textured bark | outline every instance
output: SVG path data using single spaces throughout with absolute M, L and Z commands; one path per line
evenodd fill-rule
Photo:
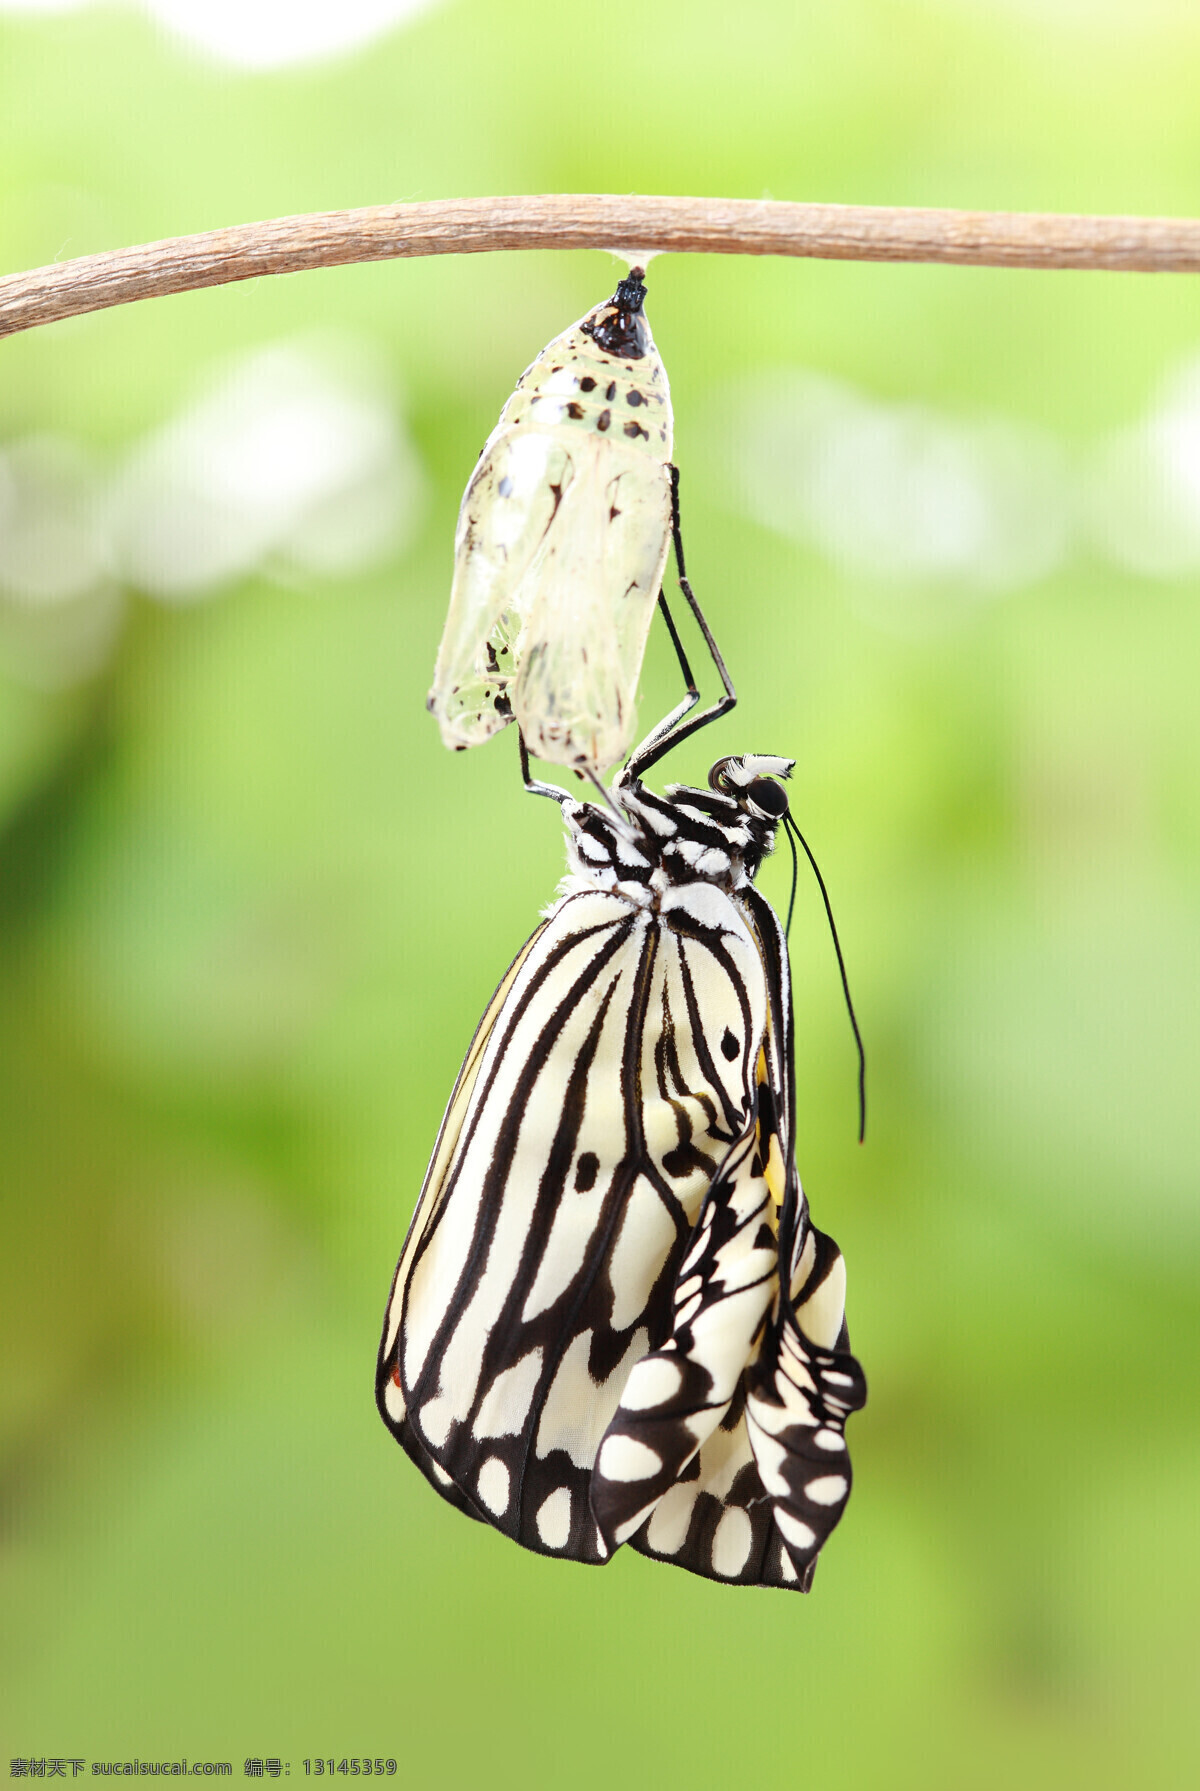
M 94 255 L 0 278 L 0 335 L 137 300 L 268 275 L 398 257 L 520 249 L 593 248 L 632 254 L 655 251 L 766 255 L 1052 269 L 1200 272 L 1200 220 L 975 212 L 676 197 L 592 195 L 551 195 L 468 199 L 388 205 L 280 218 Z

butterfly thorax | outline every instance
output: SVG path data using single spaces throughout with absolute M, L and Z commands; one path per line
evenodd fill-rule
M 711 769 L 709 789 L 672 784 L 660 797 L 638 781 L 612 790 L 613 809 L 590 801 L 564 804 L 569 872 L 558 890 L 558 897 L 594 890 L 615 894 L 640 906 L 656 908 L 667 891 L 695 882 L 711 883 L 731 894 L 749 884 L 774 845 L 777 827 L 787 809 L 786 797 L 776 780 L 790 775 L 794 761 L 763 756 L 721 760 Z

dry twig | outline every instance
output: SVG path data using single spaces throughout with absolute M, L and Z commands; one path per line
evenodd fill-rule
M 748 254 L 1033 268 L 1169 272 L 1200 272 L 1200 220 L 975 212 L 653 196 L 551 195 L 396 204 L 280 218 L 94 255 L 0 279 L 0 336 L 83 313 L 165 294 L 276 274 L 358 262 L 432 254 L 544 248 Z

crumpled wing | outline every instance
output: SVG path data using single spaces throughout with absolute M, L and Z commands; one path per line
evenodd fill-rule
M 808 1224 L 806 1211 L 802 1212 L 804 1241 L 792 1279 L 793 1297 L 781 1298 L 765 1347 L 747 1376 L 746 1424 L 762 1483 L 772 1500 L 775 1524 L 799 1578 L 810 1578 L 817 1555 L 844 1512 L 851 1488 L 851 1469 L 843 1430 L 849 1414 L 866 1404 L 866 1383 L 861 1367 L 849 1351 L 844 1316 L 845 1266 L 835 1242 Z
M 767 1218 L 770 1196 L 756 1148 L 756 1120 L 754 1116 L 715 1176 L 679 1272 L 674 1292 L 672 1334 L 663 1347 L 647 1355 L 634 1367 L 598 1453 L 591 1486 L 591 1509 L 610 1550 L 634 1535 L 718 1425 L 733 1399 L 776 1287 L 776 1239 Z
M 768 1023 L 756 1072 L 755 1139 L 765 1181 L 778 1211 L 778 1241 L 773 1240 L 772 1312 L 747 1351 L 737 1391 L 694 1455 L 654 1504 L 628 1544 L 638 1552 L 717 1581 L 809 1591 L 818 1553 L 845 1509 L 851 1484 L 844 1432 L 846 1417 L 866 1402 L 865 1377 L 849 1349 L 844 1317 L 845 1269 L 834 1241 L 813 1228 L 792 1158 L 792 1016 L 786 945 L 778 919 L 764 899 L 751 889 L 738 897 L 763 958 L 769 1000 Z
M 773 1506 L 762 1485 L 745 1420 L 744 1393 L 742 1389 L 680 1480 L 661 1497 L 644 1527 L 630 1539 L 628 1546 L 641 1554 L 716 1581 L 808 1591 L 812 1573 L 798 1575 L 774 1521 Z
M 811 1586 L 818 1554 L 845 1509 L 850 1487 L 850 1469 L 843 1431 L 847 1415 L 865 1404 L 866 1390 L 861 1368 L 847 1349 L 841 1307 L 844 1272 L 837 1246 L 809 1227 L 804 1254 L 809 1268 L 797 1314 L 822 1340 L 811 1338 L 788 1312 L 766 1325 L 733 1400 L 676 1482 L 658 1499 L 643 1526 L 628 1541 L 635 1551 L 714 1580 L 808 1592 Z M 825 1347 L 836 1322 L 838 1347 Z

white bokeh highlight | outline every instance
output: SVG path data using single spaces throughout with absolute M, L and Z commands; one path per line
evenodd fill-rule
M 894 586 L 952 585 L 966 601 L 1021 588 L 1052 573 L 1066 556 L 1072 531 L 1073 506 L 1065 463 L 1056 443 L 1043 432 L 1007 419 L 965 419 L 948 416 L 920 403 L 883 401 L 836 380 L 803 369 L 787 368 L 758 377 L 735 391 L 722 420 L 727 475 L 740 507 L 767 527 L 811 546 L 852 577 Z
M 422 509 L 425 481 L 391 395 L 359 357 L 325 343 L 278 344 L 243 358 L 225 370 L 208 391 L 138 446 L 115 481 L 103 510 L 113 569 L 125 582 L 167 602 L 192 602 L 258 569 L 341 577 L 363 572 L 403 550 Z
M 353 52 L 431 10 L 440 0 L 339 0 L 335 6 L 323 0 L 211 0 L 140 0 L 141 11 L 191 46 L 221 60 L 244 68 L 265 70 Z M 79 11 L 96 0 L 0 0 L 0 14 L 47 15 Z
M 96 513 L 97 470 L 76 443 L 59 436 L 44 434 L 15 440 L 0 450 L 0 595 L 27 607 L 48 607 L 81 597 L 105 581 L 107 557 L 103 531 Z
M 61 688 L 101 671 L 118 641 L 129 590 L 175 605 L 202 601 L 253 575 L 310 585 L 352 578 L 395 560 L 407 548 L 423 512 L 427 484 L 385 367 L 361 339 L 329 334 L 271 345 L 209 371 L 198 394 L 170 419 L 135 443 L 114 469 L 98 463 L 70 439 L 44 433 L 0 444 L 0 672 L 36 688 Z
M 1088 508 L 1094 540 L 1102 554 L 1128 570 L 1154 578 L 1185 578 L 1200 569 L 1200 358 L 1188 358 L 1168 376 L 1144 420 L 1113 433 L 1097 452 L 1088 488 Z
M 105 539 L 97 515 L 98 472 L 76 443 L 44 433 L 12 441 L 0 449 L 0 670 L 27 687 L 52 691 L 81 683 L 103 668 L 120 633 L 125 604 L 123 593 L 109 575 Z
M 437 0 L 339 0 L 335 5 L 323 0 L 233 0 L 141 0 L 152 17 L 201 50 L 245 68 L 264 69 L 326 58 L 358 49 L 431 9 Z

